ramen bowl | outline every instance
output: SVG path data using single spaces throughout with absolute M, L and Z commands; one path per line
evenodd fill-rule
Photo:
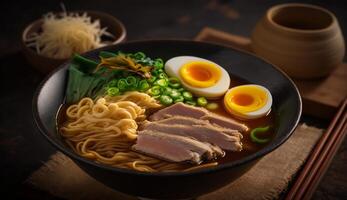
M 268 145 L 259 151 L 236 161 L 219 165 L 215 167 L 186 172 L 147 173 L 105 166 L 84 158 L 76 154 L 65 144 L 56 128 L 56 114 L 59 108 L 64 101 L 68 67 L 70 63 L 66 63 L 48 75 L 38 88 L 33 100 L 33 113 L 35 121 L 42 135 L 55 147 L 73 160 L 80 168 L 100 182 L 120 192 L 140 197 L 159 199 L 176 199 L 193 198 L 211 192 L 232 182 L 244 174 L 264 156 L 277 148 L 290 137 L 298 123 L 301 113 L 301 98 L 295 85 L 283 72 L 265 61 L 253 55 L 228 47 L 207 43 L 191 41 L 171 40 L 154 40 L 123 43 L 88 52 L 84 56 L 96 60 L 100 50 L 112 51 L 135 52 L 139 51 L 144 52 L 151 57 L 160 57 L 166 60 L 172 57 L 182 55 L 188 55 L 202 57 L 218 63 L 225 68 L 232 77 L 239 78 L 246 82 L 262 85 L 269 89 L 273 97 L 273 111 L 276 117 L 274 130 L 276 135 Z

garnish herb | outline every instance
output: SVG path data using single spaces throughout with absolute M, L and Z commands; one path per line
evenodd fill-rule
M 264 127 L 258 127 L 253 129 L 250 134 L 251 140 L 256 143 L 260 144 L 264 144 L 270 141 L 270 138 L 264 138 L 266 139 L 260 138 L 259 138 L 257 134 L 262 133 L 268 132 L 270 130 L 270 126 L 266 126 Z

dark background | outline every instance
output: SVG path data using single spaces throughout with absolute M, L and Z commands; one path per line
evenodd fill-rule
M 166 0 L 127 0 L 118 1 L 114 0 L 99 0 L 91 1 L 87 0 L 63 1 L 51 0 L 29 1 L 1 1 L 0 24 L 0 85 L 1 89 L 0 100 L 0 167 L 1 195 L 7 199 L 15 198 L 42 199 L 52 199 L 47 194 L 30 189 L 22 183 L 29 175 L 44 163 L 55 150 L 43 138 L 38 132 L 33 122 L 31 108 L 31 100 L 36 87 L 43 77 L 27 64 L 21 53 L 20 41 L 21 33 L 26 25 L 49 11 L 61 11 L 60 2 L 64 2 L 67 10 L 97 10 L 109 13 L 120 19 L 126 26 L 128 33 L 128 40 L 133 40 L 153 38 L 183 38 L 190 39 L 197 35 L 203 27 L 208 26 L 232 33 L 249 36 L 256 22 L 270 6 L 288 1 L 219 0 L 182 1 Z M 347 144 L 345 140 L 328 171 L 322 180 L 315 194 L 313 199 L 347 199 L 347 177 L 345 173 L 347 166 Z M 316 4 L 331 10 L 335 13 L 340 23 L 343 33 L 347 34 L 347 3 L 343 1 L 299 1 L 306 3 Z M 303 116 L 302 121 L 322 128 L 326 128 L 328 121 Z

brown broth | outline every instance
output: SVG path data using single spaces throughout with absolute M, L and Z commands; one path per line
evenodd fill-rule
M 238 152 L 236 152 L 226 151 L 226 152 L 225 156 L 216 160 L 219 164 L 224 163 L 230 162 L 241 159 L 258 151 L 266 146 L 268 144 L 258 144 L 251 141 L 250 135 L 250 131 L 255 128 L 257 127 L 272 126 L 274 123 L 274 117 L 272 112 L 271 112 L 266 116 L 257 119 L 247 120 L 241 120 L 237 119 L 228 113 L 224 108 L 224 104 L 222 99 L 218 100 L 212 101 L 219 104 L 219 108 L 213 111 L 212 112 L 220 115 L 226 117 L 235 119 L 241 123 L 245 124 L 249 127 L 249 131 L 245 132 L 242 133 L 243 137 L 242 141 L 243 147 L 242 151 Z M 274 136 L 274 132 L 272 130 L 265 133 L 262 133 L 261 136 L 263 138 L 271 138 L 271 140 Z
M 260 134 L 262 138 L 269 138 L 271 139 L 268 143 L 264 144 L 260 144 L 252 142 L 250 135 L 251 130 L 258 127 L 273 126 L 275 121 L 273 112 L 272 111 L 267 115 L 263 117 L 257 119 L 247 120 L 241 120 L 236 118 L 227 112 L 224 107 L 223 98 L 219 99 L 210 102 L 214 102 L 219 105 L 217 109 L 210 112 L 218 114 L 225 117 L 234 119 L 242 123 L 243 123 L 249 127 L 248 131 L 242 133 L 243 137 L 241 141 L 243 145 L 242 151 L 238 152 L 226 151 L 225 156 L 216 160 L 220 164 L 226 163 L 234 161 L 239 160 L 260 150 L 266 146 L 273 139 L 275 134 L 271 128 L 268 132 Z M 231 82 L 229 88 L 241 85 L 248 84 L 244 81 L 240 81 L 237 77 L 231 77 Z
M 249 127 L 249 131 L 242 133 L 243 137 L 242 141 L 243 147 L 242 151 L 236 152 L 226 151 L 225 156 L 209 162 L 216 162 L 216 160 L 219 164 L 228 163 L 234 161 L 239 160 L 260 150 L 266 146 L 270 141 L 265 144 L 259 144 L 252 142 L 250 136 L 250 132 L 252 129 L 257 127 L 272 126 L 274 125 L 274 115 L 272 111 L 266 116 L 257 119 L 247 120 L 243 120 L 237 119 L 227 112 L 224 108 L 223 99 L 213 100 L 209 102 L 214 102 L 219 105 L 217 109 L 210 112 L 212 112 L 228 118 L 232 118 L 242 123 L 243 123 Z M 59 128 L 63 126 L 67 121 L 65 112 L 69 105 L 62 105 L 59 110 L 56 121 L 57 121 L 57 128 L 59 133 Z M 260 134 L 262 138 L 274 138 L 275 134 L 272 129 L 268 132 Z M 232 81 L 230 87 L 233 87 L 239 85 L 246 84 L 242 81 Z M 191 164 L 183 163 L 181 164 L 187 167 L 192 166 Z M 232 80 L 236 80 L 233 77 Z

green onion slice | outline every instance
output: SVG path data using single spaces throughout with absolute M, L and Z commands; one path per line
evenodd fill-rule
M 133 88 L 137 86 L 137 81 L 136 77 L 132 76 L 128 76 L 127 78 L 126 76 L 126 82 L 128 86 L 128 87 Z
M 214 110 L 218 108 L 220 106 L 216 103 L 212 102 L 213 103 L 208 103 L 206 106 L 206 108 L 210 110 Z
M 143 52 L 138 52 L 134 54 L 133 53 L 134 58 L 138 60 L 144 59 L 146 56 Z
M 169 80 L 169 86 L 173 88 L 179 88 L 181 85 L 180 81 L 178 78 L 174 77 L 171 77 L 167 80 Z
M 251 131 L 250 136 L 252 141 L 259 144 L 263 144 L 269 142 L 270 140 L 270 138 L 267 138 L 263 139 L 258 137 L 257 135 L 258 133 L 262 133 L 266 132 L 270 130 L 270 126 L 267 126 L 263 127 L 259 127 L 255 128 Z
M 117 85 L 117 81 L 118 83 L 117 79 L 114 79 L 110 81 L 107 85 L 109 87 L 116 87 Z
M 156 69 L 160 69 L 163 68 L 164 64 L 163 60 L 160 58 L 158 58 L 154 60 L 154 66 Z
M 165 105 L 169 105 L 173 103 L 173 99 L 169 96 L 165 95 L 161 95 L 159 99 L 162 104 Z
M 182 93 L 182 97 L 183 96 L 185 100 L 190 101 L 192 101 L 193 97 L 192 93 L 188 92 L 189 91 L 185 91 Z
M 118 90 L 124 91 L 127 87 L 127 83 L 126 79 L 121 79 L 119 81 L 118 79 L 117 87 L 120 89 Z
M 153 86 L 153 87 L 149 89 L 148 93 L 152 96 L 155 96 L 160 95 L 161 91 L 161 90 L 160 86 Z
M 185 101 L 185 103 L 192 106 L 196 106 L 196 102 L 192 100 L 187 100 L 189 101 Z
M 174 89 L 173 88 L 169 94 L 169 97 L 170 95 L 173 99 L 177 99 L 180 95 L 181 97 L 181 94 L 178 90 Z
M 160 73 L 158 76 L 159 79 L 167 79 L 168 77 L 166 73 Z
M 149 83 L 145 80 L 141 80 L 140 82 L 139 80 L 138 88 L 140 91 L 144 91 L 148 89 L 150 87 Z
M 207 105 L 208 103 L 207 99 L 204 97 L 201 97 L 197 98 L 197 105 L 203 107 Z
M 162 93 L 165 95 L 170 95 L 170 93 L 171 93 L 173 89 L 169 87 L 162 87 Z
M 165 72 L 161 69 L 155 69 L 151 71 L 151 74 L 154 76 L 158 77 L 159 75 L 160 74 Z
M 157 78 L 153 76 L 150 78 L 146 80 L 150 83 L 156 82 L 155 81 Z
M 179 96 L 175 99 L 174 100 L 175 103 L 181 102 L 184 102 L 184 97 L 183 96 Z
M 115 96 L 119 94 L 120 92 L 118 88 L 116 87 L 109 87 L 107 90 L 107 94 L 110 96 Z
M 182 93 L 186 90 L 183 88 L 178 88 L 177 90 Z
M 154 84 L 155 85 L 157 85 L 163 87 L 167 87 L 168 85 L 168 81 L 167 83 L 166 79 L 159 79 L 155 81 Z

